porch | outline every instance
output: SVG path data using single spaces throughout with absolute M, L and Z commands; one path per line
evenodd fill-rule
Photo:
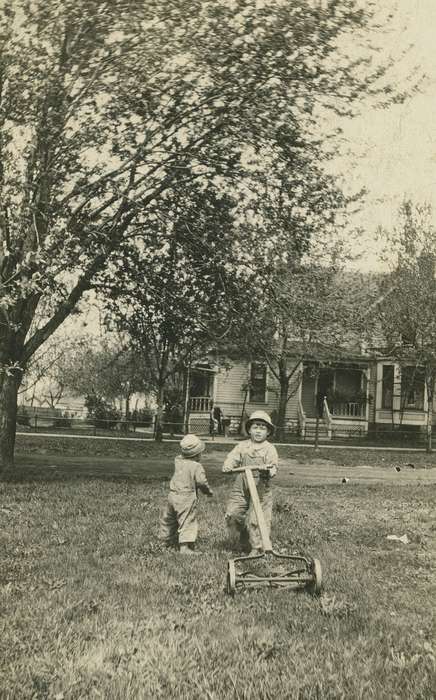
M 189 423 L 191 432 L 197 432 L 202 434 L 209 433 L 210 427 L 210 412 L 214 402 L 211 397 L 204 396 L 190 397 L 190 416 Z M 243 402 L 226 402 L 220 401 L 219 404 L 215 403 L 221 410 L 223 435 L 227 436 L 238 435 L 243 407 Z
M 315 363 L 311 363 L 304 366 L 298 410 L 299 433 L 303 436 L 315 433 L 317 418 L 320 439 L 331 439 L 333 434 L 346 437 L 352 434 L 362 434 L 368 431 L 369 414 L 368 409 L 371 398 L 368 391 L 369 379 L 369 369 L 367 364 L 357 363 L 331 365 L 327 367 L 321 367 Z
M 382 360 L 377 365 L 377 385 L 381 388 L 376 397 L 375 408 L 375 423 L 381 426 L 397 428 L 425 429 L 427 421 L 428 401 L 428 394 L 423 369 L 414 365 L 407 365 L 403 366 L 390 360 Z M 433 424 L 435 421 L 435 415 L 433 415 Z
M 189 407 L 190 413 L 205 413 L 209 414 L 213 403 L 213 399 L 209 396 L 191 396 L 189 400 Z
M 189 389 L 189 409 L 190 413 L 203 414 L 208 416 L 213 404 L 215 388 L 215 381 L 216 371 L 208 364 L 203 364 L 195 366 L 191 369 Z

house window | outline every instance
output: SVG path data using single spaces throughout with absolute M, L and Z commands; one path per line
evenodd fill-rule
M 405 409 L 420 410 L 424 410 L 424 392 L 425 382 L 424 373 L 421 368 L 410 366 L 402 367 L 401 374 L 401 407 Z
M 266 403 L 266 392 L 267 388 L 266 384 L 267 374 L 267 369 L 265 364 L 256 362 L 252 362 L 250 366 L 250 380 L 249 401 L 255 403 Z
M 386 409 L 391 410 L 393 407 L 393 397 L 394 375 L 394 365 L 383 365 L 382 386 L 382 409 Z

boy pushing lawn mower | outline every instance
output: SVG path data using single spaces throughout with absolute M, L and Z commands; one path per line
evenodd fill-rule
M 223 465 L 223 473 L 237 472 L 237 475 L 228 501 L 226 517 L 227 524 L 232 534 L 238 534 L 242 545 L 249 544 L 251 548 L 249 556 L 239 556 L 228 561 L 226 585 L 227 592 L 233 596 L 238 589 L 261 586 L 295 588 L 305 588 L 312 593 L 320 593 L 322 585 L 321 566 L 319 560 L 300 554 L 290 554 L 274 551 L 270 537 L 272 509 L 272 496 L 270 480 L 277 472 L 278 455 L 275 447 L 268 442 L 267 438 L 272 434 L 274 427 L 268 415 L 262 411 L 255 411 L 246 422 L 246 430 L 251 438 L 236 446 L 229 454 Z M 279 568 L 271 568 L 275 561 L 279 563 Z
M 237 444 L 227 456 L 222 469 L 223 473 L 230 473 L 234 470 L 249 466 L 258 466 L 258 470 L 253 472 L 265 521 L 268 536 L 270 536 L 273 499 L 270 479 L 276 475 L 278 464 L 278 456 L 276 448 L 266 439 L 273 434 L 274 427 L 268 414 L 263 411 L 255 411 L 248 419 L 245 426 L 249 439 Z M 262 543 L 257 520 L 252 504 L 246 476 L 243 472 L 239 472 L 236 477 L 228 501 L 225 519 L 232 539 L 239 536 L 240 544 L 245 548 L 250 547 L 250 555 L 258 555 L 262 550 Z
M 160 538 L 168 546 L 174 546 L 179 545 L 180 552 L 184 554 L 193 554 L 198 532 L 198 523 L 196 513 L 196 509 L 198 498 L 197 493 L 199 489 L 209 496 L 214 495 L 208 484 L 204 469 L 200 463 L 201 455 L 205 449 L 203 441 L 195 435 L 189 433 L 180 441 L 181 455 L 175 458 L 175 471 L 170 483 L 170 492 L 160 519 Z

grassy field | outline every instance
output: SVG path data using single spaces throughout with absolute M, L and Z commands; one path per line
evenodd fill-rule
M 141 446 L 103 442 L 27 438 L 19 440 L 17 468 L 0 487 L 0 698 L 32 698 L 205 698 L 434 699 L 436 684 L 435 604 L 435 484 L 423 481 L 347 483 L 282 479 L 277 487 L 272 540 L 278 548 L 311 554 L 322 561 L 325 588 L 321 597 L 285 590 L 255 590 L 228 597 L 224 591 L 226 562 L 232 554 L 222 522 L 229 483 L 218 471 L 222 448 L 215 446 L 204 459 L 216 498 L 201 500 L 199 556 L 187 557 L 163 549 L 156 539 L 158 512 L 164 500 L 176 444 Z M 316 459 L 348 468 L 350 475 L 358 465 L 377 465 L 395 475 L 395 465 L 429 473 L 433 460 L 423 453 L 378 453 L 325 450 Z M 281 450 L 286 473 L 291 459 L 313 469 L 313 450 Z M 408 545 L 386 537 L 408 535 Z

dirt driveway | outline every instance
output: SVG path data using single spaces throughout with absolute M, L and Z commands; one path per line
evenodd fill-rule
M 299 453 L 296 449 L 292 458 L 281 455 L 279 472 L 275 484 L 286 488 L 293 485 L 364 484 L 379 483 L 404 485 L 413 484 L 436 484 L 436 469 L 433 465 L 433 459 L 423 461 L 422 455 L 410 453 L 364 453 L 353 452 L 350 463 L 350 453 L 335 451 L 335 455 L 324 452 L 322 457 L 307 449 Z M 140 455 L 140 451 L 122 455 L 67 453 L 63 450 L 57 455 L 41 442 L 41 450 L 33 449 L 27 453 L 17 455 L 17 464 L 11 475 L 12 480 L 43 478 L 67 479 L 80 477 L 107 478 L 166 479 L 172 476 L 174 465 L 174 454 Z M 220 471 L 226 453 L 208 446 L 202 460 L 208 474 L 217 484 L 227 479 Z

